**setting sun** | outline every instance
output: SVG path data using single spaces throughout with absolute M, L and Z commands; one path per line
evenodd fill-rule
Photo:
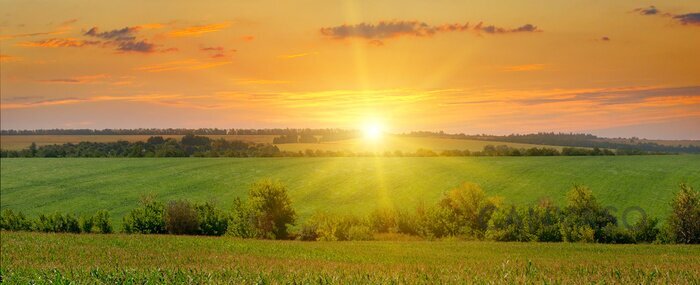
M 383 134 L 383 130 L 380 124 L 376 123 L 371 123 L 373 124 L 368 124 L 364 127 L 363 131 L 365 139 L 375 141 L 380 139 L 381 138 Z

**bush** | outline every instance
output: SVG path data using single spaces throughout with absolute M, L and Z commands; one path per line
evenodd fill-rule
M 568 204 L 564 211 L 564 216 L 561 222 L 561 233 L 565 241 L 570 241 L 574 242 L 581 241 L 591 241 L 589 238 L 589 230 L 593 231 L 593 241 L 603 242 L 605 233 L 603 229 L 610 225 L 617 226 L 616 218 L 600 206 L 590 190 L 586 187 L 577 185 L 567 194 Z
M 528 232 L 525 222 L 525 219 L 518 209 L 514 206 L 502 208 L 495 211 L 489 223 L 488 229 L 486 233 L 487 238 L 497 241 L 527 241 L 536 240 L 536 237 Z
M 527 232 L 534 237 L 536 241 L 545 242 L 559 242 L 563 240 L 560 228 L 560 223 L 561 213 L 560 209 L 549 200 L 548 199 L 544 199 L 537 205 L 533 207 L 529 207 L 524 214 L 524 216 Z
M 48 215 L 41 214 L 36 222 L 35 227 L 37 231 L 47 232 L 68 233 L 80 233 L 81 231 L 80 223 L 76 217 L 70 214 L 63 215 L 59 213 L 56 213 Z
M 94 226 L 96 227 L 99 232 L 104 234 L 108 234 L 113 232 L 113 228 L 109 215 L 108 211 L 104 210 L 99 210 L 93 217 Z
M 231 236 L 243 238 L 254 238 L 258 236 L 257 231 L 255 227 L 254 221 L 254 217 L 249 209 L 247 204 L 242 202 L 239 198 L 235 198 L 233 202 L 232 210 L 226 234 Z
M 658 219 L 654 218 L 648 218 L 644 215 L 637 223 L 632 226 L 631 231 L 637 243 L 644 242 L 648 243 L 655 242 L 658 238 L 660 231 L 658 227 Z
M 370 227 L 366 225 L 353 225 L 349 227 L 347 236 L 348 240 L 355 241 L 360 241 L 373 240 L 374 233 Z
M 194 206 L 189 201 L 183 200 L 173 201 L 168 202 L 165 212 L 165 229 L 171 234 L 175 234 L 179 235 L 186 234 L 193 235 L 198 233 L 199 229 L 199 225 L 198 214 Z
M 447 192 L 441 201 L 439 206 L 448 211 L 450 223 L 455 223 L 458 228 L 458 233 L 479 238 L 483 237 L 488 227 L 488 223 L 493 213 L 497 208 L 497 200 L 487 197 L 482 189 L 478 185 L 470 183 L 463 183 L 462 185 Z M 455 233 L 448 233 L 452 235 Z
M 696 244 L 700 243 L 700 194 L 687 184 L 681 184 L 680 189 L 672 203 L 672 212 L 668 223 L 670 228 L 669 228 L 677 243 Z
M 16 213 L 10 209 L 5 209 L 0 216 L 0 229 L 4 230 L 17 231 L 32 231 L 32 221 L 27 218 L 21 211 Z
M 369 222 L 372 230 L 379 233 L 383 233 L 394 232 L 398 231 L 398 217 L 397 213 L 393 209 L 387 208 L 379 208 L 371 212 L 369 216 Z
M 81 226 L 82 232 L 87 233 L 91 233 L 93 229 L 94 223 L 93 217 L 91 216 L 83 216 L 81 219 Z
M 249 196 L 247 204 L 247 208 L 250 212 L 258 238 L 280 239 L 284 239 L 288 237 L 287 227 L 294 224 L 295 220 L 296 214 L 291 205 L 291 201 L 287 194 L 287 188 L 279 182 L 268 180 L 262 180 L 253 184 L 249 192 Z
M 221 236 L 227 232 L 230 217 L 215 207 L 213 203 L 208 202 L 200 205 L 196 205 L 196 209 L 199 223 L 199 233 L 205 235 Z
M 373 239 L 373 232 L 368 222 L 352 215 L 341 216 L 324 212 L 317 212 L 302 224 L 298 239 L 306 241 L 311 241 L 315 240 L 322 241 L 337 241 L 360 240 L 369 240 Z
M 165 226 L 165 208 L 163 204 L 153 200 L 152 198 L 144 197 L 141 201 L 142 207 L 134 209 L 123 218 L 123 232 L 128 233 L 157 234 L 162 234 L 167 232 Z
M 622 244 L 626 244 L 635 243 L 635 237 L 633 233 L 628 230 L 612 224 L 607 224 L 602 230 L 601 238 L 597 241 L 603 243 Z

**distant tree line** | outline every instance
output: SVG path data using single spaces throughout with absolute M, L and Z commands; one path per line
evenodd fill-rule
M 185 135 L 189 134 L 200 135 L 298 135 L 324 136 L 328 139 L 339 138 L 357 137 L 360 133 L 356 130 L 334 129 L 330 128 L 326 129 L 311 129 L 307 128 L 303 129 L 286 128 L 260 129 L 231 129 L 209 128 L 188 129 L 184 128 L 139 128 L 137 129 L 46 129 L 24 130 L 0 130 L 0 135 L 100 135 L 150 135 L 154 136 L 161 135 Z
M 562 133 L 544 132 L 532 134 L 513 134 L 505 136 L 484 135 L 448 134 L 441 131 L 437 132 L 420 131 L 403 134 L 401 136 L 414 137 L 431 137 L 478 140 L 519 143 L 587 148 L 614 149 L 631 154 L 638 152 L 663 153 L 700 153 L 700 146 L 696 145 L 664 145 L 638 138 L 603 138 L 591 134 L 571 133 Z
M 379 208 L 367 216 L 342 215 L 325 212 L 317 212 L 295 228 L 297 218 L 285 186 L 277 181 L 261 180 L 251 186 L 246 201 L 236 198 L 230 211 L 221 210 L 212 203 L 195 203 L 185 200 L 175 200 L 163 203 L 149 197 L 141 199 L 141 206 L 132 210 L 123 219 L 122 232 L 129 234 L 227 235 L 244 238 L 271 239 L 293 239 L 309 241 L 371 240 L 378 234 L 388 234 L 418 236 L 429 240 L 450 237 L 470 239 L 502 241 L 537 242 L 651 243 L 669 243 L 700 244 L 700 193 L 683 183 L 671 204 L 672 211 L 665 224 L 661 227 L 657 218 L 642 215 L 635 224 L 623 228 L 609 209 L 602 207 L 590 190 L 584 186 L 574 186 L 567 195 L 567 204 L 562 209 L 546 198 L 537 204 L 520 206 L 503 204 L 500 198 L 490 197 L 476 184 L 466 183 L 446 192 L 437 204 L 430 206 L 421 204 L 411 211 L 396 210 L 392 208 Z M 41 215 L 36 219 L 31 219 L 20 212 L 5 209 L 0 216 L 0 230 L 82 233 L 112 233 L 113 229 L 107 211 L 100 211 L 92 216 L 78 218 L 70 214 Z
M 482 151 L 456 150 L 445 150 L 438 153 L 427 149 L 419 149 L 414 152 L 393 151 L 384 153 L 319 150 L 308 150 L 295 152 L 283 151 L 273 144 L 257 143 L 236 140 L 230 141 L 223 138 L 214 139 L 204 136 L 189 134 L 184 136 L 179 141 L 173 138 L 164 139 L 161 135 L 148 138 L 145 142 L 140 141 L 136 142 L 119 141 L 115 142 L 90 142 L 70 143 L 38 146 L 33 142 L 28 148 L 21 150 L 0 150 L 0 157 L 8 158 L 19 157 L 166 157 L 372 157 L 376 156 L 393 157 L 424 157 L 447 156 L 585 156 L 608 155 L 631 155 L 654 154 L 649 152 L 621 150 L 614 151 L 596 148 L 590 149 L 566 147 L 561 150 L 545 147 L 515 148 L 504 145 L 486 145 Z

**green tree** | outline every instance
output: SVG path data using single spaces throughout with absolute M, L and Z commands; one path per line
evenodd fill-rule
M 189 201 L 183 200 L 176 201 L 169 201 L 165 210 L 165 227 L 168 233 L 181 235 L 186 234 L 193 235 L 199 233 L 199 223 L 198 214 L 194 206 Z
M 676 195 L 672 203 L 672 212 L 669 218 L 669 225 L 671 233 L 674 236 L 677 243 L 696 244 L 700 243 L 700 194 L 687 184 L 680 184 L 680 190 Z
M 128 233 L 157 234 L 166 233 L 165 222 L 165 208 L 163 204 L 154 200 L 152 197 L 143 197 L 141 200 L 141 207 L 134 209 L 123 218 L 123 232 Z
M 605 228 L 610 224 L 617 225 L 617 220 L 608 210 L 601 207 L 590 189 L 587 187 L 579 185 L 575 185 L 567 196 L 568 202 L 567 206 L 564 210 L 564 216 L 561 226 L 562 235 L 566 241 L 603 241 L 605 233 Z M 589 235 L 592 231 L 594 236 Z
M 295 212 L 291 205 L 291 201 L 287 194 L 287 189 L 284 185 L 277 181 L 266 179 L 253 183 L 249 191 L 248 203 L 248 208 L 251 212 L 255 227 L 258 231 L 259 237 L 275 239 L 284 239 L 288 237 L 287 227 L 294 224 L 296 216 Z

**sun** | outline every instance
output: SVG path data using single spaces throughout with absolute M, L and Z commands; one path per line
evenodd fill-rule
M 383 134 L 383 130 L 380 124 L 376 123 L 371 123 L 364 126 L 363 131 L 365 139 L 375 141 L 380 140 Z

